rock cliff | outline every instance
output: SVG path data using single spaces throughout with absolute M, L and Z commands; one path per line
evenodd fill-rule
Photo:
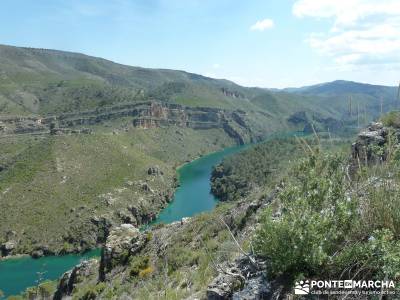
M 132 118 L 132 126 L 144 129 L 171 126 L 185 127 L 198 130 L 216 128 L 222 128 L 226 133 L 240 144 L 259 139 L 252 131 L 246 119 L 246 112 L 239 110 L 233 111 L 214 108 L 202 107 L 188 107 L 176 104 L 153 101 L 149 102 L 140 102 L 106 107 L 94 110 L 83 111 L 78 113 L 68 113 L 55 116 L 39 117 L 14 117 L 2 118 L 0 121 L 0 134 L 20 134 L 24 133 L 37 134 L 43 134 L 47 133 L 58 134 L 86 134 L 91 133 L 91 129 L 83 128 L 81 126 L 89 126 L 115 119 L 126 117 Z
M 377 123 L 372 123 L 364 130 L 359 133 L 356 140 L 352 145 L 351 169 L 352 173 L 362 165 L 368 165 L 381 163 L 387 160 L 389 156 L 393 154 L 398 147 L 400 139 L 400 129 L 393 127 L 385 126 L 379 122 Z

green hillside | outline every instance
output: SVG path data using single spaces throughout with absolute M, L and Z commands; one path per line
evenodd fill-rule
M 15 47 L 0 45 L 0 115 L 49 115 L 97 108 L 122 103 L 128 103 L 153 99 L 173 103 L 177 103 L 189 106 L 215 107 L 228 109 L 261 110 L 268 113 L 270 117 L 286 117 L 298 111 L 305 110 L 336 118 L 342 118 L 348 110 L 348 96 L 354 96 L 354 110 L 359 101 L 362 109 L 367 106 L 368 113 L 375 116 L 379 109 L 377 99 L 383 97 L 385 110 L 395 102 L 396 88 L 340 81 L 297 89 L 288 89 L 280 91 L 255 88 L 246 88 L 226 80 L 218 80 L 187 72 L 161 69 L 149 69 L 122 65 L 103 59 L 80 54 L 53 50 Z
M 110 225 L 126 222 L 141 224 L 151 221 L 170 198 L 175 186 L 175 170 L 177 166 L 200 155 L 239 143 L 259 141 L 272 133 L 298 130 L 311 131 L 343 130 L 348 125 L 354 126 L 358 122 L 354 111 L 349 117 L 347 95 L 352 94 L 354 98 L 369 106 L 361 123 L 366 122 L 379 114 L 375 97 L 394 98 L 394 88 L 342 82 L 338 82 L 296 90 L 271 91 L 266 89 L 242 87 L 230 81 L 213 79 L 187 72 L 126 66 L 102 59 L 81 54 L 52 50 L 0 46 L 0 206 L 0 245 L 11 241 L 15 247 L 2 254 L 30 253 L 37 248 L 52 252 L 69 252 L 93 247 L 101 241 Z M 58 134 L 50 120 L 65 120 L 66 126 Z M 155 166 L 162 171 L 162 176 L 149 175 L 148 170 Z M 142 111 L 136 111 L 136 104 L 145 103 Z M 86 133 L 82 135 L 81 127 L 89 127 Z M 44 126 L 41 122 L 42 118 L 50 121 Z M 133 116 L 142 118 L 133 120 Z
M 174 102 L 192 106 L 206 106 L 228 108 L 245 108 L 250 105 L 249 100 L 253 93 L 231 82 L 224 80 L 217 80 L 181 71 L 154 69 L 148 69 L 126 66 L 102 59 L 88 56 L 81 54 L 42 49 L 22 48 L 6 46 L 0 46 L 0 67 L 1 71 L 0 84 L 1 114 L 14 113 L 50 114 L 94 108 L 121 102 L 128 102 L 154 98 L 158 100 Z
M 382 112 L 385 113 L 390 111 L 399 109 L 399 99 L 397 99 L 397 87 L 367 84 L 342 80 L 294 89 L 285 89 L 285 91 L 292 94 L 305 96 L 318 97 L 321 104 L 322 105 L 332 111 L 347 112 L 343 115 L 349 119 L 355 119 L 358 111 L 361 119 L 365 119 L 376 118 L 380 116 L 381 108 L 381 102 L 382 104 Z

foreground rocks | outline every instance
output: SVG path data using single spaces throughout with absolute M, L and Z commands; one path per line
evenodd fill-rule
M 207 291 L 207 300 L 244 299 L 253 300 L 266 299 L 270 299 L 271 293 L 271 286 L 267 279 L 265 271 L 265 265 L 263 261 L 257 260 L 249 256 L 241 256 L 233 262 L 228 264 L 225 266 L 221 266 L 219 275 L 209 284 Z
M 362 163 L 369 163 L 373 162 L 375 163 L 381 161 L 385 159 L 385 153 L 376 151 L 385 144 L 388 134 L 388 129 L 383 126 L 382 123 L 372 123 L 366 130 L 359 133 L 356 142 L 352 146 L 352 157 L 354 160 L 358 160 Z
M 146 243 L 146 237 L 139 232 L 139 230 L 130 224 L 123 224 L 120 226 L 116 227 L 111 230 L 105 245 L 102 250 L 99 274 L 100 281 L 105 281 L 115 273 L 119 271 L 119 267 L 125 265 L 127 259 L 142 249 Z
M 372 123 L 363 131 L 358 134 L 356 142 L 352 144 L 351 173 L 354 173 L 358 169 L 360 165 L 368 165 L 380 163 L 387 160 L 390 151 L 394 151 L 398 146 L 400 138 L 400 132 L 399 128 L 385 127 L 382 123 L 378 122 L 376 123 Z
M 77 284 L 81 282 L 86 278 L 97 273 L 98 265 L 98 261 L 95 259 L 90 259 L 92 260 L 84 261 L 80 264 L 76 266 L 71 270 L 63 274 L 60 280 L 53 298 L 55 300 L 59 300 L 64 299 L 68 296 L 71 295 L 74 288 Z

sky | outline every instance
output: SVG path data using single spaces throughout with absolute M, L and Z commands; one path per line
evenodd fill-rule
M 400 79 L 400 0 L 176 0 L 0 0 L 0 44 L 54 49 L 78 52 L 108 59 L 120 63 L 136 66 L 184 70 L 216 78 L 225 78 L 245 86 L 255 86 L 272 88 L 295 87 L 342 79 L 376 84 L 397 85 Z

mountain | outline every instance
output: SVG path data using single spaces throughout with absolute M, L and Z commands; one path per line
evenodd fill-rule
M 0 83 L 0 114 L 15 113 L 48 115 L 95 108 L 120 103 L 152 99 L 192 106 L 203 106 L 233 109 L 258 108 L 250 100 L 261 95 L 268 95 L 272 97 L 269 93 L 260 89 L 252 89 L 244 88 L 229 81 L 212 79 L 199 75 L 181 71 L 158 69 L 147 69 L 122 65 L 103 59 L 75 53 L 43 49 L 23 48 L 7 46 L 0 46 L 0 68 L 1 72 Z
M 288 88 L 283 90 L 293 93 L 318 95 L 325 96 L 335 96 L 353 94 L 367 94 L 371 96 L 377 97 L 384 96 L 381 94 L 389 94 L 392 100 L 395 99 L 397 90 L 396 87 L 377 85 L 368 84 L 342 80 L 337 80 L 335 81 L 297 88 Z
M 176 183 L 176 167 L 199 156 L 234 145 L 260 141 L 272 133 L 294 131 L 339 131 L 350 125 L 358 124 L 354 109 L 349 116 L 347 95 L 354 95 L 353 105 L 364 105 L 369 109 L 361 122 L 366 122 L 380 114 L 375 100 L 382 93 L 393 102 L 394 88 L 374 86 L 345 82 L 336 82 L 295 90 L 274 91 L 258 88 L 246 88 L 226 80 L 218 80 L 182 71 L 133 67 L 82 54 L 43 49 L 24 48 L 0 45 L 0 207 L 0 250 L 3 255 L 26 253 L 34 254 L 65 253 L 92 248 L 102 243 L 110 227 L 127 222 L 140 226 L 151 221 L 170 200 Z
M 380 98 L 383 97 L 383 110 L 386 111 L 394 107 L 396 99 L 396 88 L 345 81 L 337 81 L 299 88 L 292 88 L 280 90 L 270 90 L 258 88 L 246 88 L 229 81 L 214 79 L 188 72 L 162 69 L 149 69 L 118 64 L 104 59 L 81 54 L 54 50 L 27 48 L 0 45 L 0 116 L 20 115 L 31 116 L 46 116 L 97 109 L 115 105 L 153 100 L 193 107 L 211 107 L 223 109 L 251 111 L 261 111 L 280 122 L 296 112 L 307 111 L 322 116 L 346 121 L 349 108 L 348 99 L 352 96 L 354 113 L 358 105 L 360 111 L 366 111 L 369 119 L 375 118 L 380 112 Z
M 298 88 L 289 88 L 282 90 L 291 94 L 318 97 L 320 100 L 322 105 L 329 105 L 331 109 L 339 110 L 343 112 L 346 111 L 349 118 L 350 114 L 350 105 L 351 105 L 352 114 L 355 115 L 358 109 L 361 115 L 367 114 L 373 118 L 380 116 L 381 104 L 383 113 L 399 108 L 399 99 L 397 99 L 397 87 L 391 86 L 374 85 L 349 81 L 339 80 L 336 81 Z
M 157 214 L 171 199 L 176 183 L 176 167 L 197 157 L 232 145 L 259 141 L 272 132 L 292 130 L 286 118 L 296 111 L 300 105 L 291 102 L 292 95 L 281 97 L 260 89 L 248 89 L 225 80 L 217 80 L 181 71 L 149 69 L 121 65 L 99 58 L 61 51 L 0 46 L 0 207 L 0 252 L 3 257 L 25 252 L 34 256 L 72 252 L 92 248 L 103 243 L 110 227 L 127 222 L 139 226 L 153 220 Z

